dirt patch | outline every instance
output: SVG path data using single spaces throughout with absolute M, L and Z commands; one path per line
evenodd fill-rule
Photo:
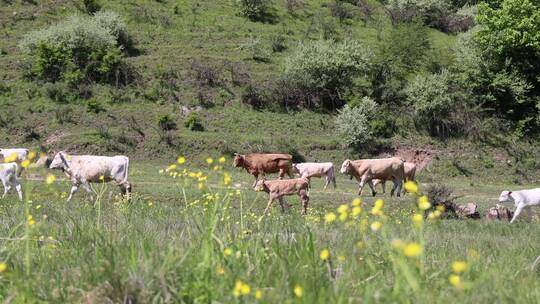
M 404 161 L 409 162 L 415 163 L 417 167 L 417 171 L 421 170 L 431 163 L 432 159 L 442 152 L 441 151 L 432 149 L 427 149 L 405 148 L 395 148 L 383 152 L 378 156 L 383 157 L 391 157 L 393 156 L 402 158 Z
M 48 136 L 44 143 L 48 147 L 52 146 L 56 143 L 60 141 L 70 133 L 68 133 L 60 131 L 56 131 L 54 132 Z

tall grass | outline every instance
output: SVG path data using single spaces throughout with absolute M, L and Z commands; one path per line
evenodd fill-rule
M 280 303 L 421 302 L 533 302 L 540 298 L 540 271 L 529 268 L 540 251 L 540 244 L 534 240 L 540 229 L 536 223 L 519 223 L 515 225 L 477 221 L 442 220 L 429 215 L 412 218 L 414 213 L 422 214 L 421 195 L 409 194 L 405 199 L 388 199 L 375 202 L 370 197 L 360 201 L 339 192 L 311 191 L 311 203 L 308 216 L 301 216 L 297 197 L 288 198 L 294 207 L 283 214 L 276 207 L 265 219 L 259 220 L 267 196 L 238 186 L 251 181 L 244 175 L 227 172 L 228 165 L 212 159 L 212 163 L 196 169 L 187 166 L 190 162 L 164 168 L 158 176 L 156 166 L 135 167 L 132 171 L 135 192 L 130 202 L 117 195 L 111 184 L 97 184 L 97 201 L 90 201 L 80 192 L 70 204 L 65 202 L 67 183 L 58 182 L 48 185 L 42 181 L 26 181 L 26 202 L 20 203 L 8 199 L 0 201 L 0 230 L 1 240 L 0 260 L 8 266 L 0 275 L 0 299 L 18 302 L 78 302 L 101 303 L 108 302 L 169 303 L 246 302 Z M 341 191 L 354 193 L 354 185 L 338 179 Z M 452 269 L 454 261 L 465 261 L 465 271 Z M 458 274 L 460 281 L 451 283 L 448 278 Z M 27 214 L 32 214 L 35 222 L 30 225 Z

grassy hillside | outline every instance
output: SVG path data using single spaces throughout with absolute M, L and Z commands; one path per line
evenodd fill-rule
M 383 138 L 357 151 L 344 148 L 334 126 L 334 114 L 304 110 L 296 111 L 254 111 L 240 101 L 248 85 L 261 85 L 277 77 L 284 69 L 285 61 L 301 42 L 320 39 L 329 34 L 337 40 L 356 39 L 376 53 L 382 52 L 381 46 L 387 43 L 395 29 L 377 1 L 373 1 L 373 18 L 366 20 L 357 12 L 342 22 L 332 15 L 332 1 L 274 1 L 269 22 L 254 22 L 240 16 L 234 1 L 109 1 L 101 3 L 102 9 L 117 12 L 127 24 L 128 31 L 135 41 L 136 50 L 125 60 L 137 70 L 138 80 L 127 86 L 96 84 L 80 86 L 74 92 L 58 84 L 35 81 L 25 77 L 29 70 L 28 59 L 16 46 L 26 33 L 59 22 L 75 14 L 84 14 L 80 1 L 4 1 L 0 9 L 1 36 L 0 47 L 0 142 L 2 146 L 44 147 L 49 152 L 63 149 L 78 152 L 113 154 L 122 153 L 141 159 L 169 159 L 181 153 L 200 160 L 211 154 L 256 151 L 280 151 L 292 153 L 309 160 L 330 160 L 338 163 L 346 157 L 373 156 L 394 149 L 425 149 L 437 151 L 433 167 L 428 170 L 436 176 L 454 175 L 473 179 L 479 176 L 486 178 L 500 177 L 507 181 L 533 180 L 538 168 L 534 154 L 526 154 L 527 149 L 535 151 L 534 144 L 520 142 L 516 144 L 496 135 L 484 141 L 475 141 L 473 147 L 465 138 L 442 142 L 399 125 L 400 119 L 408 119 L 397 111 L 391 112 L 398 123 L 397 130 L 392 138 Z M 444 65 L 452 61 L 456 36 L 428 28 L 430 47 L 426 55 L 431 65 Z M 187 112 L 195 112 L 205 131 L 193 131 L 183 126 L 188 117 Z M 177 125 L 173 130 L 163 131 L 158 126 L 158 120 L 166 115 Z M 268 61 L 252 59 L 259 49 L 268 54 Z M 279 51 L 272 51 L 272 44 L 282 47 Z M 299 4 L 288 10 L 287 3 Z

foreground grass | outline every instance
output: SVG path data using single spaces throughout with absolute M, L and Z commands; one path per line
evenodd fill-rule
M 208 178 L 203 189 L 199 191 L 197 178 L 174 178 L 157 172 L 162 166 L 148 164 L 134 164 L 131 174 L 136 193 L 130 203 L 114 197 L 117 189 L 104 185 L 95 186 L 100 198 L 95 203 L 83 200 L 82 191 L 71 204 L 64 203 L 69 184 L 60 181 L 48 186 L 41 180 L 25 182 L 28 205 L 14 201 L 13 196 L 0 202 L 0 259 L 8 268 L 0 274 L 0 299 L 16 302 L 86 302 L 90 303 L 121 302 L 157 303 L 168 302 L 269 302 L 339 303 L 360 302 L 505 302 L 536 303 L 540 298 L 540 270 L 531 270 L 531 264 L 540 252 L 539 223 L 520 222 L 514 225 L 501 222 L 450 220 L 425 221 L 421 229 L 411 223 L 411 213 L 416 210 L 413 195 L 397 199 L 384 198 L 383 216 L 370 214 L 375 199 L 364 195 L 361 215 L 354 220 L 351 213 L 355 184 L 339 176 L 337 190 L 322 191 L 321 181 L 314 181 L 309 216 L 300 216 L 298 200 L 294 196 L 287 200 L 294 206 L 283 215 L 275 206 L 270 216 L 262 221 L 257 220 L 266 203 L 266 195 L 252 191 L 245 187 L 253 181 L 244 173 L 234 173 L 232 185 L 243 190 L 224 188 L 221 171 L 201 170 Z M 457 193 L 467 195 L 461 201 L 474 200 L 483 211 L 493 204 L 494 186 L 469 186 L 455 182 Z M 468 269 L 459 275 L 463 283 L 456 287 L 450 284 L 451 264 L 457 260 L 467 261 Z M 325 215 L 343 204 L 348 204 L 348 220 L 325 223 Z M 424 249 L 418 256 L 406 257 L 397 239 L 403 243 L 416 242 Z M 319 253 L 327 248 L 329 259 L 322 260 Z M 383 224 L 376 232 L 370 228 L 375 221 Z M 46 172 L 32 172 L 28 176 L 46 175 Z M 30 213 L 35 223 L 28 219 Z

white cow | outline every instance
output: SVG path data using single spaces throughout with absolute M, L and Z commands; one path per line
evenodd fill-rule
M 532 216 L 531 211 L 531 206 L 540 206 L 540 188 L 535 188 L 535 189 L 516 191 L 510 191 L 506 190 L 502 192 L 499 198 L 499 202 L 512 202 L 515 204 L 516 208 L 514 215 L 510 223 L 514 222 L 523 209 L 527 208 L 529 216 L 530 217 Z
M 22 173 L 23 169 L 24 168 L 20 166 L 21 162 L 27 159 L 29 154 L 29 150 L 24 148 L 10 148 L 4 149 L 0 148 L 0 158 L 1 162 L 15 162 L 19 164 L 18 170 L 19 170 L 17 175 L 20 176 Z
M 69 202 L 81 184 L 88 193 L 93 194 L 89 183 L 94 183 L 114 181 L 118 184 L 122 193 L 128 196 L 131 191 L 131 186 L 127 179 L 128 175 L 129 162 L 129 158 L 125 156 L 115 156 L 111 157 L 105 156 L 81 155 L 68 155 L 66 152 L 62 151 L 56 154 L 50 165 L 50 169 L 61 169 L 71 179 L 72 185 L 71 191 L 67 201 Z
M 18 166 L 16 163 L 13 162 L 9 163 L 0 163 L 0 179 L 2 182 L 4 188 L 4 192 L 1 198 L 4 198 L 13 185 L 14 186 L 18 194 L 20 200 L 22 201 L 22 191 L 21 186 L 17 178 Z
M 326 183 L 325 184 L 324 189 L 326 189 L 328 185 L 332 182 L 335 190 L 336 186 L 336 180 L 335 176 L 333 163 L 329 162 L 320 163 L 310 162 L 304 163 L 296 163 L 292 165 L 292 170 L 293 174 L 306 178 L 309 180 L 313 177 L 321 177 L 325 176 Z

